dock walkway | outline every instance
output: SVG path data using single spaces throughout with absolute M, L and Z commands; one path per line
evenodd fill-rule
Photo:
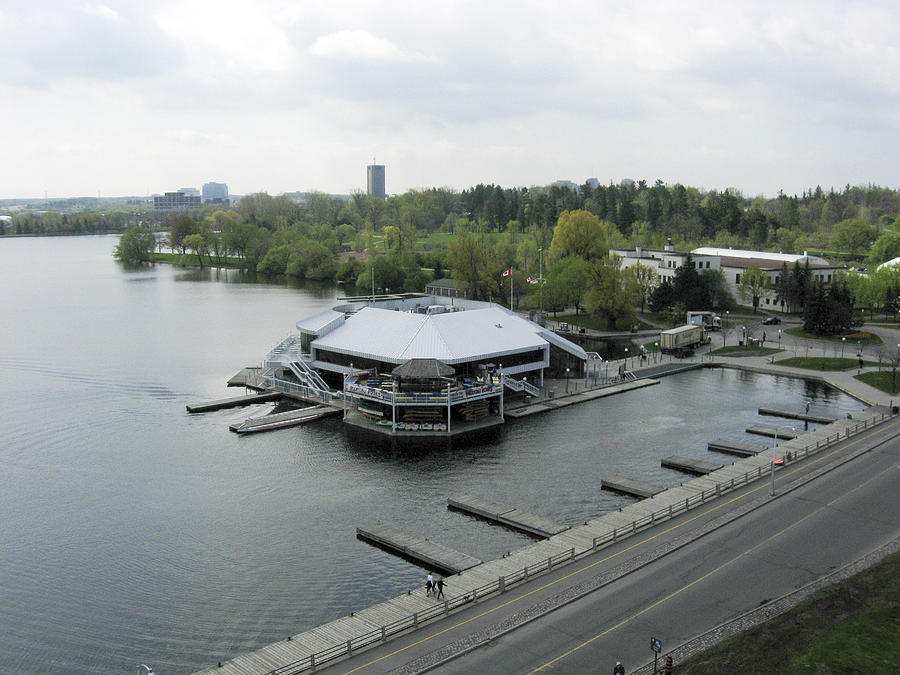
M 215 400 L 202 403 L 185 405 L 188 413 L 201 413 L 265 402 L 280 400 L 283 395 L 279 392 L 267 392 Z
M 736 461 L 709 474 L 669 488 L 653 497 L 605 514 L 511 553 L 503 558 L 479 564 L 447 579 L 447 600 L 440 601 L 426 595 L 423 586 L 418 586 L 394 598 L 250 653 L 244 654 L 200 672 L 206 675 L 261 675 L 279 667 L 291 665 L 291 672 L 302 672 L 414 628 L 426 621 L 446 614 L 481 597 L 502 592 L 510 585 L 587 554 L 653 524 L 682 513 L 736 487 L 769 476 L 772 455 L 766 453 Z M 854 419 L 841 419 L 781 445 L 775 450 L 787 463 L 814 453 L 891 418 L 887 408 L 871 408 L 856 415 Z
M 615 475 L 610 475 L 605 477 L 601 481 L 601 489 L 604 489 L 646 499 L 652 497 L 666 489 L 663 487 Z
M 772 426 L 760 425 L 753 425 L 746 428 L 745 432 L 782 440 L 790 440 L 796 438 L 800 433 L 788 428 L 780 428 Z
M 725 453 L 742 457 L 748 457 L 756 455 L 769 448 L 768 446 L 758 445 L 723 439 L 715 439 L 717 440 L 708 442 L 708 450 Z
M 709 474 L 723 467 L 723 464 L 709 462 L 679 455 L 672 455 L 661 460 L 661 466 L 695 474 Z
M 456 574 L 481 564 L 481 560 L 433 542 L 426 538 L 410 534 L 388 525 L 380 524 L 373 524 L 362 528 L 357 528 L 357 537 L 398 553 L 441 571 Z
M 798 412 L 787 410 L 764 407 L 760 407 L 757 412 L 761 415 L 780 417 L 788 419 L 796 419 L 802 421 L 811 422 L 821 424 L 829 424 L 835 421 L 836 418 L 808 414 L 804 412 Z
M 547 538 L 568 529 L 568 526 L 556 523 L 542 516 L 522 511 L 513 507 L 495 504 L 479 498 L 468 495 L 461 495 L 455 498 L 448 498 L 447 503 L 449 508 L 461 511 L 538 537 Z

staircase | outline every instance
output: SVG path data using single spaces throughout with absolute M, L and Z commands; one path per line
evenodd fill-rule
M 518 392 L 524 391 L 531 396 L 538 397 L 540 394 L 540 389 L 523 380 L 519 380 L 509 377 L 504 377 L 504 385 L 511 390 Z

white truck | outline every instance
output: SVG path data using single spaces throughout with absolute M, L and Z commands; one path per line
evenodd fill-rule
M 685 354 L 689 352 L 700 345 L 707 344 L 710 340 L 706 333 L 705 328 L 702 325 L 690 324 L 660 332 L 660 349 L 662 353 L 677 354 Z
M 703 326 L 706 330 L 713 331 L 721 330 L 722 326 L 722 318 L 711 311 L 687 311 L 687 324 L 698 325 Z

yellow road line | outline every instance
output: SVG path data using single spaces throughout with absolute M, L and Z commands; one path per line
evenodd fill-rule
M 781 536 L 813 516 L 830 507 L 838 501 L 844 498 L 890 471 L 897 469 L 900 465 L 896 465 L 887 468 L 825 504 L 803 517 L 715 568 L 657 601 L 643 608 L 625 619 L 601 632 L 555 658 L 529 672 L 535 673 L 554 664 L 598 639 L 623 626 L 711 576 L 738 560 L 748 555 L 765 544 Z
M 737 497 L 713 506 L 678 524 L 663 530 L 621 550 L 525 593 L 510 600 L 391 652 L 348 671 L 343 675 L 350 675 L 377 663 L 457 629 L 467 624 L 527 598 L 556 584 L 567 580 L 656 539 L 675 530 L 682 528 L 698 519 L 767 488 L 769 484 L 762 484 Z M 799 471 L 833 456 L 839 452 L 846 451 L 863 439 L 858 437 L 843 446 L 813 459 L 805 466 L 799 466 L 787 473 L 781 474 L 782 479 L 788 477 Z

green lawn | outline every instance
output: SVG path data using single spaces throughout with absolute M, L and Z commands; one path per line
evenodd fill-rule
M 793 357 L 778 361 L 778 365 L 790 367 L 821 371 L 839 371 L 857 368 L 859 364 L 858 359 L 854 358 L 810 357 Z M 864 361 L 864 366 L 873 366 L 878 364 L 876 362 L 868 361 Z
M 653 328 L 654 327 L 637 318 L 622 319 L 617 322 L 615 327 L 611 328 L 605 318 L 584 314 L 559 314 L 556 320 L 569 323 L 570 327 L 586 327 L 584 328 L 600 331 L 607 331 L 616 330 L 624 332 L 630 331 L 632 325 L 636 322 L 641 330 Z
M 857 379 L 890 395 L 897 395 L 900 391 L 897 386 L 900 385 L 900 376 L 891 370 L 883 370 L 879 372 L 870 372 L 855 376 Z
M 816 594 L 785 614 L 765 622 L 684 661 L 675 665 L 675 672 L 681 675 L 698 675 L 728 673 L 777 673 L 796 675 L 827 673 L 896 673 L 900 662 L 900 640 L 897 635 L 900 624 L 900 554 L 893 554 L 873 567 Z
M 764 347 L 744 345 L 729 345 L 711 351 L 710 353 L 718 355 L 767 355 L 777 353 L 781 351 L 777 348 Z
M 849 332 L 843 335 L 827 336 L 819 336 L 807 333 L 800 327 L 794 327 L 783 330 L 785 333 L 795 337 L 805 339 L 826 341 L 840 343 L 846 338 L 846 343 L 849 347 L 858 343 L 864 345 L 879 345 L 883 343 L 880 337 L 872 333 L 865 331 L 861 331 Z

